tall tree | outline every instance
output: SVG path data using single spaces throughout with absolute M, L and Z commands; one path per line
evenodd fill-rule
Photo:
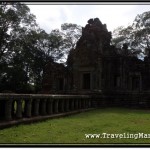
M 10 3 L 5 2 L 1 2 L 0 5 L 0 54 L 0 91 L 8 90 L 16 92 L 29 92 L 30 86 L 34 84 L 35 91 L 37 92 L 41 90 L 43 71 L 45 66 L 50 59 L 56 62 L 60 62 L 65 61 L 64 56 L 66 57 L 67 53 L 71 48 L 75 47 L 76 42 L 81 34 L 81 27 L 75 24 L 62 24 L 62 31 L 56 30 L 52 30 L 50 34 L 47 34 L 44 30 L 40 29 L 36 23 L 36 19 L 34 15 L 30 13 L 30 9 L 24 4 L 18 2 Z
M 136 17 L 132 24 L 125 28 L 126 27 L 119 27 L 115 30 L 114 30 L 113 34 L 113 38 L 112 42 L 118 47 L 120 48 L 124 43 L 127 43 L 129 48 L 134 53 L 140 54 L 144 53 L 146 54 L 145 52 L 150 49 L 150 11 L 148 11 L 136 16 Z
M 19 31 L 22 27 L 23 27 L 27 33 L 31 28 L 35 28 L 36 24 L 35 20 L 35 16 L 31 14 L 29 8 L 25 5 L 19 3 L 10 3 L 4 2 L 6 3 L 1 2 L 0 9 L 0 39 L 1 37 L 0 44 L 0 60 L 6 57 L 12 53 L 13 52 L 9 50 L 10 44 L 10 43 L 13 39 L 12 40 L 12 36 L 15 32 L 14 38 L 16 35 L 16 38 Z
M 68 47 L 72 49 L 73 48 L 75 48 L 76 44 L 76 43 L 81 36 L 82 32 L 82 27 L 80 25 L 69 23 L 65 23 L 61 25 L 61 31 L 63 32 L 66 43 Z
M 0 10 L 0 34 L 1 38 L 0 43 L 0 68 L 1 66 L 0 75 L 0 81 L 3 86 L 1 86 L 1 90 L 10 90 L 14 91 L 21 92 L 25 84 L 27 85 L 28 80 L 27 76 L 26 67 L 26 63 L 24 55 L 25 51 L 25 49 L 23 49 L 23 41 L 27 40 L 25 35 L 27 35 L 31 30 L 35 30 L 37 26 L 35 20 L 35 16 L 31 14 L 29 9 L 26 5 L 18 3 L 6 3 L 8 2 L 2 3 L 1 1 Z M 7 85 L 9 86 L 4 86 Z
M 69 23 L 65 23 L 61 25 L 61 31 L 63 36 L 64 42 L 65 44 L 63 48 L 64 50 L 64 60 L 66 60 L 70 50 L 74 48 L 75 48 L 77 42 L 81 36 L 82 32 L 82 27 L 80 25 Z

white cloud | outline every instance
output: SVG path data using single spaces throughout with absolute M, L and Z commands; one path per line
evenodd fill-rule
M 104 5 L 106 6 L 101 6 L 99 10 L 95 13 L 99 14 L 99 19 L 100 17 L 102 21 L 107 24 L 108 29 L 112 31 L 117 27 L 120 26 L 124 25 L 125 26 L 129 23 L 133 21 L 133 19 L 130 15 L 131 12 L 134 12 L 135 6 L 133 5 L 106 5 L 108 6 Z
M 119 26 L 123 25 L 126 26 L 130 23 L 132 23 L 137 14 L 141 14 L 145 11 L 149 11 L 150 5 L 28 5 L 31 11 L 37 18 L 37 22 L 40 26 L 41 28 L 45 29 L 48 33 L 53 29 L 60 28 L 62 23 L 75 23 L 82 26 L 85 26 L 87 22 L 90 18 L 94 18 L 98 17 L 102 22 L 103 24 L 107 24 L 108 30 L 112 31 Z

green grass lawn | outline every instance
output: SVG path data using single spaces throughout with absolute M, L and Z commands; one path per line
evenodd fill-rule
M 26 125 L 21 125 L 1 130 L 0 131 L 0 144 L 9 143 L 11 144 L 16 143 L 37 143 L 42 144 L 47 143 L 49 144 L 62 143 L 66 144 L 71 143 L 75 144 L 84 143 L 93 143 L 97 144 L 106 143 L 145 143 L 150 144 L 150 138 L 144 139 L 137 139 L 103 138 L 86 138 L 84 134 L 100 134 L 104 133 L 115 134 L 129 133 L 132 134 L 141 133 L 150 134 L 150 110 L 137 110 L 117 108 L 108 108 L 104 109 L 99 109 L 74 115 L 61 118 L 53 119 L 42 122 Z

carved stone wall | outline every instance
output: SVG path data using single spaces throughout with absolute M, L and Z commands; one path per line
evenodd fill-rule
M 45 69 L 43 79 L 43 88 L 42 93 L 61 93 L 61 94 L 66 92 L 71 89 L 71 74 L 68 69 L 69 68 L 66 68 L 63 64 L 59 64 L 51 61 L 45 66 Z
M 148 91 L 150 88 L 150 82 L 149 84 L 150 76 L 150 56 L 146 57 L 143 61 L 139 59 L 133 54 L 128 49 L 127 45 L 125 43 L 122 49 L 118 49 L 111 45 L 111 32 L 108 32 L 106 25 L 101 23 L 101 21 L 97 18 L 93 19 L 89 19 L 87 24 L 82 30 L 82 35 L 78 41 L 75 49 L 70 50 L 67 62 L 67 67 L 65 67 L 61 64 L 59 64 L 52 62 L 47 65 L 44 77 L 43 83 L 43 87 L 44 91 L 54 93 L 60 92 L 60 88 L 63 92 L 72 93 L 79 93 L 77 94 L 84 93 L 82 94 L 89 93 L 113 92 L 132 91 Z

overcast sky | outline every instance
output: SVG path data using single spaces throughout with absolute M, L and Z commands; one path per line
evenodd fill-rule
M 119 26 L 126 26 L 131 23 L 132 23 L 137 14 L 140 14 L 146 11 L 150 11 L 150 3 L 146 5 L 113 5 L 63 5 L 52 5 L 48 4 L 44 5 L 44 3 L 41 5 L 28 5 L 30 9 L 31 13 L 32 13 L 36 16 L 37 20 L 37 22 L 42 29 L 44 29 L 49 34 L 52 29 L 56 29 L 56 28 L 60 29 L 62 23 L 74 23 L 80 25 L 84 27 L 89 19 L 98 17 L 100 19 L 103 24 L 107 24 L 108 31 L 112 31 Z

